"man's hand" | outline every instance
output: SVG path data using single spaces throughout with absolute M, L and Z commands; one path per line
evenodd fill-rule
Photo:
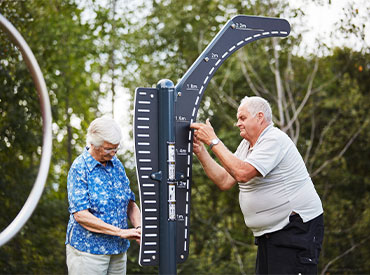
M 192 123 L 189 128 L 195 129 L 194 136 L 194 144 L 195 146 L 196 142 L 199 143 L 199 141 L 208 145 L 210 145 L 212 140 L 217 138 L 217 135 L 216 135 L 212 126 L 209 120 L 210 119 L 207 119 L 205 124 L 203 123 Z M 194 152 L 197 154 L 196 150 L 194 146 Z
M 201 141 L 197 139 L 195 135 L 194 134 L 193 145 L 193 151 L 197 156 L 202 153 L 202 152 L 206 150 L 205 149 L 204 145 Z

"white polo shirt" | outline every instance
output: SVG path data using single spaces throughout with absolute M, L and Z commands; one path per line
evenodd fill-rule
M 262 177 L 256 177 L 245 183 L 239 183 L 239 201 L 246 225 L 253 231 L 254 236 L 260 236 L 264 234 L 276 231 L 281 229 L 289 223 L 289 216 L 293 211 L 299 214 L 305 223 L 309 221 L 323 213 L 321 201 L 315 189 L 304 162 L 294 143 L 285 133 L 271 124 L 260 135 L 254 147 L 250 148 L 248 140 L 243 139 L 235 153 L 238 158 L 250 164 L 259 171 Z

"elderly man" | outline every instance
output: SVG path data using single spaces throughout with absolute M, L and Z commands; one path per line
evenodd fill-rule
M 126 274 L 127 250 L 130 246 L 129 239 L 140 242 L 141 232 L 140 226 L 141 220 L 140 210 L 135 202 L 135 194 L 131 191 L 129 180 L 126 175 L 123 165 L 115 155 L 121 140 L 121 130 L 118 124 L 111 118 L 102 117 L 94 120 L 89 126 L 87 136 L 87 146 L 82 154 L 75 159 L 68 173 L 67 185 L 70 216 L 66 236 L 67 265 L 69 274 Z M 129 218 L 134 228 L 129 229 L 127 222 Z
M 194 152 L 201 163 L 208 177 L 222 190 L 227 190 L 239 183 L 239 201 L 246 225 L 253 231 L 258 249 L 256 263 L 256 274 L 308 274 L 317 273 L 317 265 L 324 234 L 323 211 L 321 201 L 315 189 L 302 158 L 295 145 L 285 133 L 273 126 L 271 108 L 268 102 L 260 97 L 244 97 L 237 111 L 237 126 L 240 130 L 240 135 L 243 139 L 233 155 L 218 138 L 207 118 L 206 124 L 194 123 L 189 126 L 194 129 Z M 221 166 L 213 159 L 205 148 L 204 144 L 208 145 L 220 162 Z

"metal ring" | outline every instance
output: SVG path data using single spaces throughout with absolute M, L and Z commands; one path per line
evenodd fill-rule
M 43 140 L 41 160 L 37 177 L 33 187 L 27 200 L 21 210 L 15 218 L 0 234 L 0 247 L 3 245 L 16 235 L 30 217 L 35 209 L 42 194 L 48 174 L 52 150 L 52 123 L 51 108 L 45 81 L 37 61 L 30 48 L 19 32 L 16 29 L 4 16 L 0 14 L 0 28 L 10 37 L 13 42 L 19 49 L 24 59 L 31 74 L 39 96 L 43 122 Z

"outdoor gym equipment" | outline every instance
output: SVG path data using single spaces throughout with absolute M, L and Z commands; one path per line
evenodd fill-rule
M 225 60 L 233 53 L 247 44 L 263 38 L 274 37 L 287 37 L 290 32 L 290 25 L 285 19 L 239 15 L 227 22 L 185 74 L 175 87 L 171 80 L 165 79 L 159 81 L 156 88 L 136 88 L 135 95 L 134 132 L 136 166 L 140 192 L 142 223 L 142 230 L 139 260 L 140 265 L 159 265 L 159 274 L 176 274 L 176 264 L 184 262 L 188 258 L 189 246 L 190 215 L 193 139 L 193 132 L 189 127 L 191 123 L 195 122 L 201 99 L 212 77 Z
M 0 247 L 6 243 L 17 234 L 33 213 L 42 194 L 47 177 L 49 168 L 52 150 L 52 120 L 50 103 L 45 82 L 41 71 L 36 59 L 27 43 L 16 29 L 4 16 L 0 14 L 0 27 L 11 39 L 21 52 L 24 60 L 31 74 L 38 93 L 41 108 L 43 123 L 43 139 L 41 160 L 39 169 L 36 180 L 29 196 L 21 210 L 15 218 L 0 234 Z

